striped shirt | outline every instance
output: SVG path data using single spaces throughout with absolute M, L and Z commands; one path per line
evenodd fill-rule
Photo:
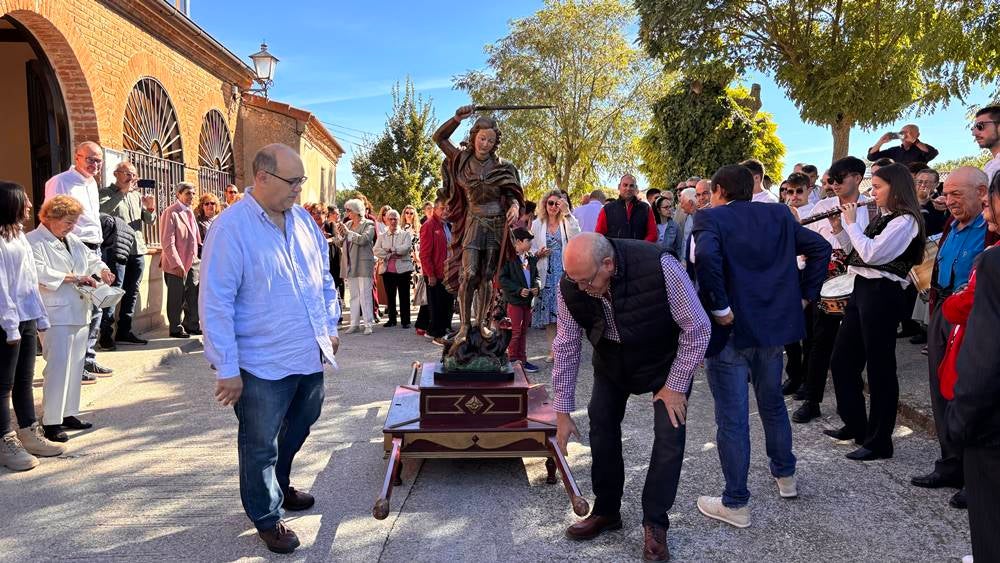
M 671 366 L 666 385 L 670 390 L 685 393 L 689 390 L 695 372 L 702 361 L 711 336 L 711 325 L 688 276 L 677 261 L 671 255 L 665 254 L 660 257 L 671 315 L 681 331 L 678 341 L 677 355 Z M 583 330 L 571 315 L 561 293 L 561 288 L 557 293 L 557 333 L 553 343 L 554 364 L 552 373 L 553 407 L 557 412 L 568 413 L 575 409 L 575 391 L 580 362 Z M 605 296 L 601 298 L 607 329 L 603 337 L 615 342 L 622 342 L 615 322 L 612 304 Z

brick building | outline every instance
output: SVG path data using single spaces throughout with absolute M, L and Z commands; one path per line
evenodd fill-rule
M 0 109 L 4 117 L 0 121 L 0 177 L 25 185 L 37 210 L 43 201 L 45 180 L 71 166 L 74 147 L 82 141 L 95 141 L 105 148 L 105 183 L 109 183 L 114 164 L 125 157 L 137 165 L 141 177 L 155 180 L 157 205 L 161 209 L 172 203 L 172 187 L 182 179 L 195 183 L 201 190 L 220 193 L 230 181 L 242 187 L 251 183 L 249 167 L 254 151 L 269 142 L 283 142 L 301 151 L 309 180 L 304 187 L 303 198 L 332 198 L 336 164 L 344 149 L 311 113 L 247 93 L 255 82 L 254 70 L 199 27 L 176 6 L 180 0 L 0 0 Z M 148 324 L 159 324 L 161 274 L 155 256 L 151 256 L 141 303 Z

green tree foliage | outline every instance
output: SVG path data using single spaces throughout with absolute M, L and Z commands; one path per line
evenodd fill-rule
M 669 93 L 654 104 L 650 127 L 639 143 L 642 162 L 640 169 L 649 181 L 651 187 L 670 188 L 678 181 L 693 175 L 708 177 L 721 166 L 752 158 L 760 160 L 769 174 L 775 177 L 781 173 L 785 147 L 776 134 L 776 126 L 770 114 L 758 111 L 760 101 L 743 87 L 723 87 L 716 83 L 703 84 L 689 80 L 678 83 Z
M 634 10 L 619 0 L 546 0 L 543 8 L 529 18 L 512 21 L 509 35 L 486 47 L 488 70 L 472 71 L 455 78 L 457 87 L 468 92 L 475 104 L 554 104 L 554 110 L 497 112 L 503 137 L 499 153 L 519 167 L 529 196 L 535 198 L 546 188 L 564 189 L 576 197 L 599 186 L 602 176 L 624 172 L 637 163 L 634 138 L 645 122 L 659 72 L 640 50 L 632 46 L 625 32 L 637 22 Z
M 667 68 L 684 68 L 689 75 L 726 84 L 731 76 L 751 69 L 771 74 L 797 106 L 804 121 L 832 127 L 835 159 L 848 154 L 849 134 L 852 127 L 870 128 L 896 121 L 912 106 L 927 111 L 953 98 L 962 99 L 979 80 L 994 77 L 998 48 L 994 29 L 1000 10 L 994 0 L 933 0 L 635 0 L 641 17 L 640 39 L 649 53 L 662 59 Z
M 351 165 L 358 189 L 368 197 L 376 208 L 387 204 L 398 210 L 409 204 L 418 205 L 424 200 L 433 199 L 434 190 L 440 182 L 441 153 L 431 140 L 431 135 L 436 127 L 431 103 L 416 95 L 411 81 L 408 77 L 402 92 L 398 83 L 393 87 L 393 111 L 387 117 L 386 129 L 379 137 L 365 141 L 359 151 L 352 158 Z
M 963 166 L 972 166 L 978 168 L 982 168 L 993 156 L 989 150 L 984 149 L 979 154 L 969 155 L 955 159 L 937 163 L 931 167 L 940 172 L 947 172 Z

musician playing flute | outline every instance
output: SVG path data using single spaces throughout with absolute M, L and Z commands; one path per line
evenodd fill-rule
M 843 317 L 843 312 L 828 312 L 817 304 L 813 306 L 811 339 L 806 362 L 806 372 L 804 386 L 795 396 L 806 399 L 792 414 L 792 422 L 807 423 L 821 416 L 820 405 L 823 399 L 835 339 Z M 813 206 L 808 215 L 813 216 L 829 212 L 847 204 L 865 205 L 870 199 L 858 191 L 866 169 L 865 163 L 857 158 L 849 156 L 834 162 L 827 174 L 835 195 L 821 200 Z M 821 235 L 833 248 L 827 279 L 846 274 L 845 258 L 846 254 L 834 233 L 830 221 L 820 219 L 805 226 Z M 858 227 L 863 230 L 868 226 L 870 214 L 863 208 L 856 216 Z M 800 214 L 800 220 L 809 218 Z
M 926 236 L 912 176 L 905 165 L 893 164 L 880 168 L 873 174 L 871 193 L 881 212 L 863 230 L 858 222 L 859 212 L 857 203 L 842 204 L 843 214 L 829 218 L 833 232 L 847 254 L 848 272 L 856 274 L 854 289 L 835 341 L 831 366 L 839 413 L 844 423 L 842 428 L 823 432 L 839 440 L 853 440 L 861 447 L 847 454 L 848 459 L 866 461 L 893 457 L 892 433 L 895 424 L 899 392 L 895 352 L 896 331 L 910 269 L 922 260 Z M 862 374 L 867 367 L 871 411 L 866 414 Z

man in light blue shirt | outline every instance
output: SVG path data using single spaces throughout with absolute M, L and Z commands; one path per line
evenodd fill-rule
M 323 360 L 334 366 L 339 342 L 337 327 L 341 315 L 337 293 L 330 271 L 326 238 L 306 210 L 295 203 L 305 179 L 302 161 L 294 150 L 280 143 L 262 147 L 253 160 L 254 183 L 245 196 L 216 219 L 204 245 L 201 267 L 200 306 L 206 358 L 217 370 L 216 399 L 225 406 L 232 405 L 239 421 L 238 440 L 241 496 L 246 513 L 271 551 L 290 554 L 300 543 L 294 532 L 283 525 L 283 510 L 308 510 L 315 498 L 288 485 L 291 463 L 319 416 L 324 397 Z

